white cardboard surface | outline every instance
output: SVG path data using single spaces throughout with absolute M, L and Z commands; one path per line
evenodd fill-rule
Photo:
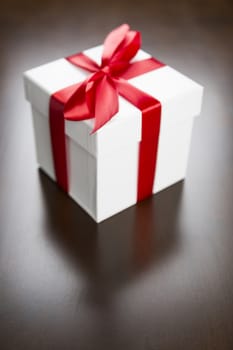
M 138 150 L 141 137 L 141 112 L 135 107 L 120 97 L 120 110 L 107 125 L 94 134 L 90 135 L 93 125 L 93 120 L 78 122 L 66 121 L 67 149 L 67 158 L 69 162 L 70 195 L 98 222 L 136 203 L 137 191 Z M 129 82 L 162 102 L 162 113 L 156 174 L 153 191 L 157 192 L 184 178 L 186 169 L 193 122 L 193 118 L 200 113 L 203 88 L 199 85 L 170 67 L 166 66 L 132 79 Z M 83 80 L 90 74 L 74 66 L 64 59 L 60 59 L 25 72 L 24 78 L 26 97 L 31 102 L 33 115 L 38 163 L 51 178 L 55 179 L 52 157 L 48 118 L 49 99 L 51 94 L 65 87 Z M 102 46 L 98 46 L 84 52 L 97 61 L 100 60 Z M 141 49 L 134 59 L 142 59 L 150 56 Z

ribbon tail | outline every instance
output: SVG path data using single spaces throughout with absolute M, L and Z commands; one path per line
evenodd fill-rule
M 90 90 L 87 94 L 87 101 L 89 101 L 89 108 L 94 105 L 93 113 L 95 117 L 94 120 L 94 128 L 92 131 L 92 133 L 96 132 L 99 129 L 111 119 L 118 111 L 119 106 L 118 105 L 118 96 L 115 84 L 112 79 L 111 79 L 105 75 L 95 82 Z
M 92 118 L 88 105 L 86 97 L 86 91 L 88 84 L 89 79 L 82 82 L 84 83 L 79 84 L 77 88 L 64 104 L 64 118 L 71 121 L 78 121 Z

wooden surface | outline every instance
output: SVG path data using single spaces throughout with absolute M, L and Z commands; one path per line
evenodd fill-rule
M 125 0 L 109 1 L 25 1 L 9 0 L 1 3 L 0 22 L 0 244 L 0 349 L 5 350 L 98 350 L 233 350 L 233 137 L 232 70 L 233 58 L 232 1 L 223 0 L 195 1 L 129 1 Z M 178 184 L 102 223 L 97 225 L 70 199 L 57 189 L 56 185 L 37 170 L 29 106 L 23 98 L 22 71 L 100 43 L 108 31 L 125 21 L 142 32 L 144 49 L 149 51 L 159 59 L 176 68 L 206 86 L 202 116 L 196 120 L 193 134 L 187 180 Z

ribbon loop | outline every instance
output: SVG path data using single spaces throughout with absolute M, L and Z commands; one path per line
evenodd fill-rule
M 124 39 L 126 35 L 129 30 L 129 25 L 125 24 L 123 24 L 109 33 L 106 38 L 104 42 L 104 45 L 102 57 L 102 64 L 101 66 L 103 67 L 108 64 L 111 60 L 116 51 Z

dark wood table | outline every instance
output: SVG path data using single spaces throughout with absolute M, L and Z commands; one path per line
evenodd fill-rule
M 1 4 L 0 21 L 0 242 L 0 349 L 5 350 L 97 350 L 229 350 L 233 349 L 233 106 L 232 76 L 233 50 L 232 1 L 222 0 L 194 1 L 137 1 L 121 0 L 111 1 L 28 1 L 7 0 Z M 201 117 L 196 119 L 193 135 L 186 183 L 180 183 L 100 224 L 96 224 L 50 180 L 37 169 L 29 105 L 24 101 L 22 71 L 101 43 L 106 33 L 124 21 L 143 34 L 143 48 L 161 60 L 183 72 L 205 86 L 204 104 Z

